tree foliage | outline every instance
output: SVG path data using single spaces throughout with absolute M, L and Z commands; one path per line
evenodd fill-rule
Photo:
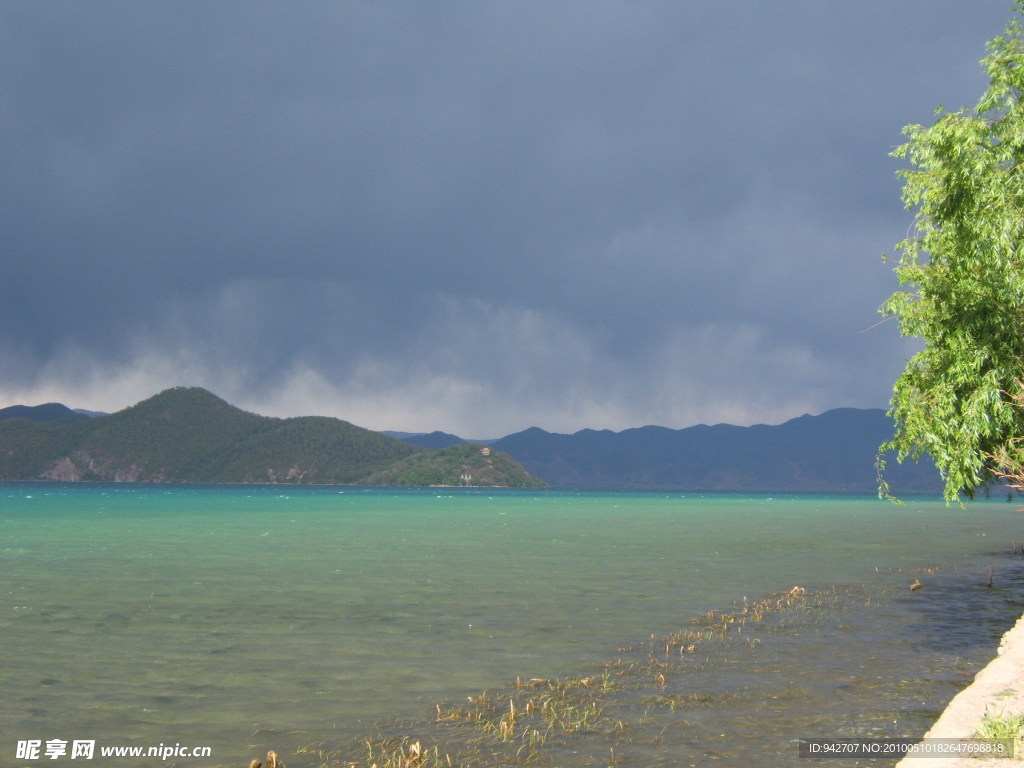
M 991 83 L 973 110 L 941 111 L 932 126 L 910 125 L 903 130 L 908 140 L 892 154 L 909 162 L 910 168 L 901 171 L 904 204 L 916 214 L 913 231 L 896 247 L 900 254 L 895 271 L 902 287 L 883 304 L 881 313 L 899 318 L 903 334 L 923 338 L 924 348 L 910 359 L 894 386 L 890 413 L 896 424 L 894 438 L 881 447 L 883 452 L 894 448 L 900 461 L 930 453 L 943 476 L 947 501 L 969 495 L 1019 469 L 1024 455 L 1019 447 L 1024 431 L 1024 279 L 1024 104 L 1024 48 L 1020 18 L 1014 18 L 1002 35 L 988 42 L 988 54 L 982 61 Z M 1024 15 L 1024 0 L 1016 0 L 1016 16 Z

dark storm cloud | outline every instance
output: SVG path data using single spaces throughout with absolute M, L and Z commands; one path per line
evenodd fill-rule
M 907 232 L 891 150 L 907 122 L 929 122 L 937 105 L 973 104 L 985 84 L 978 60 L 1011 16 L 1007 2 L 805 2 L 742 3 L 11 3 L 0 6 L 0 259 L 0 401 L 62 399 L 83 407 L 119 408 L 172 383 L 201 384 L 246 407 L 279 413 L 329 413 L 379 428 L 446 429 L 486 437 L 537 424 L 555 430 L 701 421 L 771 421 L 839 405 L 881 406 L 909 348 L 890 324 L 871 331 L 877 305 L 896 287 L 880 256 Z

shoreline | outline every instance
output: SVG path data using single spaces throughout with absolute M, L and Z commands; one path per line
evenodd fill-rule
M 1024 713 L 1024 614 L 1002 637 L 995 658 L 975 676 L 974 681 L 953 698 L 938 719 L 925 734 L 923 738 L 972 738 L 979 727 L 985 714 L 1002 715 L 1016 715 Z M 995 758 L 905 757 L 896 764 L 896 768 L 974 768 L 1024 766 L 1024 755 L 1018 742 L 1018 754 L 1013 758 Z

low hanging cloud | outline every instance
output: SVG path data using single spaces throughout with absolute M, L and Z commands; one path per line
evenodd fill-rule
M 973 104 L 986 84 L 978 61 L 1011 16 L 1005 0 L 827 3 L 806 0 L 765 4 L 562 2 L 545 4 L 279 3 L 13 3 L 0 6 L 0 231 L 0 405 L 58 400 L 73 406 L 113 411 L 172 385 L 203 385 L 241 407 L 273 415 L 328 414 L 377 429 L 443 430 L 491 438 L 534 425 L 555 431 L 705 422 L 768 423 L 837 406 L 882 407 L 913 343 L 900 338 L 894 323 L 878 325 L 877 306 L 898 286 L 880 256 L 908 231 L 890 152 L 906 123 L 931 121 L 935 106 Z

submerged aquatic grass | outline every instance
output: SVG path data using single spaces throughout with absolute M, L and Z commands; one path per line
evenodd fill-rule
M 688 733 L 693 723 L 680 715 L 702 711 L 738 709 L 758 697 L 742 684 L 724 691 L 719 685 L 705 690 L 693 672 L 720 668 L 721 661 L 737 651 L 757 649 L 764 635 L 813 630 L 823 616 L 833 617 L 862 596 L 832 587 L 815 592 L 799 586 L 752 601 L 744 598 L 730 610 L 711 611 L 690 620 L 691 626 L 663 636 L 652 635 L 648 644 L 616 648 L 617 658 L 597 666 L 591 673 L 557 678 L 516 678 L 514 683 L 499 690 L 482 692 L 460 704 L 436 704 L 434 717 L 396 724 L 391 732 L 344 747 L 320 748 L 321 765 L 332 768 L 442 768 L 498 768 L 511 765 L 560 765 L 568 753 L 581 765 L 598 765 L 606 754 L 609 766 L 644 754 L 665 739 L 669 726 L 676 732 L 675 743 L 701 739 L 700 734 Z

